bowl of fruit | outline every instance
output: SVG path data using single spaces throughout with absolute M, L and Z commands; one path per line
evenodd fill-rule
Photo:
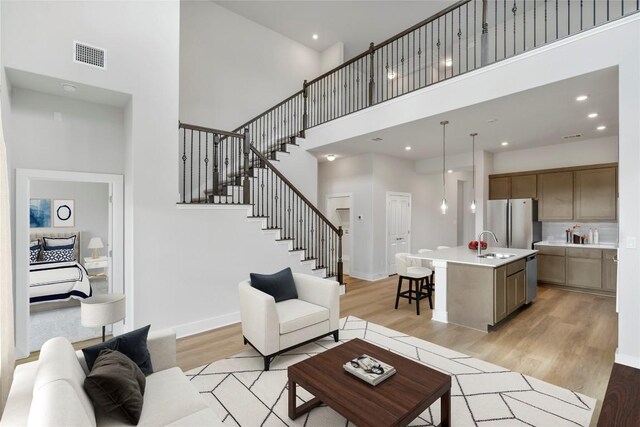
M 477 250 L 478 248 L 478 241 L 474 240 L 468 243 L 468 248 L 473 250 Z M 481 250 L 482 249 L 487 249 L 488 245 L 487 242 L 484 241 L 480 241 Z

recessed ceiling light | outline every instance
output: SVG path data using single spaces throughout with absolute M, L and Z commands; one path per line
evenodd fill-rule
M 506 141 L 505 141 L 501 142 L 502 147 L 503 146 L 506 146 L 510 144 Z
M 327 160 L 331 162 L 335 160 L 336 158 L 336 156 L 334 154 L 330 154 L 326 156 Z
M 598 117 L 598 113 L 592 113 L 588 115 L 588 118 L 594 118 Z
M 451 67 L 453 63 L 454 62 L 450 59 L 448 59 L 445 61 L 445 65 L 448 67 Z
M 406 146 L 405 149 L 407 151 L 409 151 L 413 148 L 410 146 Z
M 452 171 L 451 169 L 446 172 L 448 173 L 453 173 L 453 169 Z
M 314 40 L 318 40 L 318 36 L 319 38 L 318 34 L 313 34 L 312 37 Z
M 584 101 L 588 99 L 590 97 L 587 95 L 580 95 L 576 97 L 576 101 Z
M 397 73 L 393 71 L 389 71 L 387 75 L 387 76 L 389 80 L 393 80 L 395 77 L 396 79 Z
M 69 92 L 74 92 L 77 90 L 76 86 L 75 86 L 71 84 L 66 83 L 61 85 L 64 91 Z
M 606 126 L 602 125 L 600 126 L 599 127 L 598 125 L 597 130 L 601 131 L 606 129 Z

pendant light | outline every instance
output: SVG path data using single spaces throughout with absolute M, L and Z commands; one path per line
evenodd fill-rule
M 445 176 L 446 172 L 445 151 L 446 130 L 446 126 L 450 122 L 445 120 L 440 122 L 443 128 L 443 164 L 442 175 L 443 195 L 442 202 L 440 206 L 441 211 L 443 215 L 446 214 L 448 208 L 446 200 L 446 193 Z
M 475 188 L 475 137 L 479 134 L 475 133 L 471 133 L 470 135 L 472 138 L 472 175 L 473 173 L 472 180 L 472 191 L 473 197 L 470 208 L 472 213 L 475 214 L 476 212 Z

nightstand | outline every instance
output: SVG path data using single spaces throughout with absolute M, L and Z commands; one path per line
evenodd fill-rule
M 105 256 L 101 256 L 96 258 L 90 257 L 85 257 L 83 265 L 89 274 L 88 278 L 106 278 L 106 271 L 108 267 L 108 258 Z M 103 270 L 100 272 L 91 273 L 89 270 L 99 270 Z

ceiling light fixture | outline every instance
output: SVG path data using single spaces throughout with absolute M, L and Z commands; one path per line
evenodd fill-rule
M 334 154 L 330 154 L 326 156 L 327 160 L 331 162 L 335 160 L 336 158 L 336 156 Z
M 406 146 L 405 149 L 407 151 L 409 151 L 413 148 L 410 146 Z
M 454 64 L 453 63 L 452 59 L 447 59 L 445 62 L 446 67 L 450 67 Z
M 579 102 L 587 100 L 590 97 L 587 95 L 580 95 L 576 97 L 576 101 L 580 101 Z
M 452 171 L 454 170 L 450 169 L 446 171 L 448 172 L 446 173 L 450 173 L 449 174 L 454 172 Z
M 66 83 L 65 82 L 62 86 L 63 90 L 67 92 L 75 92 L 77 89 L 78 88 L 74 85 Z
M 598 113 L 592 113 L 588 115 L 588 118 L 594 118 L 598 117 Z
M 506 141 L 504 141 L 500 143 L 502 144 L 500 145 L 504 146 L 508 146 L 510 144 Z
M 475 137 L 479 134 L 475 133 L 471 133 L 470 135 L 472 138 L 472 188 L 473 198 L 470 207 L 471 212 L 474 214 L 476 213 L 476 209 L 475 188 Z
M 450 122 L 445 120 L 440 122 L 442 126 L 443 132 L 443 166 L 442 173 L 443 195 L 442 202 L 440 208 L 443 215 L 446 214 L 448 208 L 446 200 L 446 194 L 445 175 L 446 167 L 445 156 L 446 152 L 445 147 L 446 149 L 446 125 Z
M 601 131 L 606 129 L 606 126 L 602 125 L 600 126 L 599 127 L 598 125 L 597 130 Z
M 393 71 L 389 71 L 387 75 L 387 78 L 390 80 L 392 80 L 396 78 L 397 74 L 397 73 Z
M 318 40 L 319 37 L 318 34 L 313 34 L 312 36 L 313 40 Z

